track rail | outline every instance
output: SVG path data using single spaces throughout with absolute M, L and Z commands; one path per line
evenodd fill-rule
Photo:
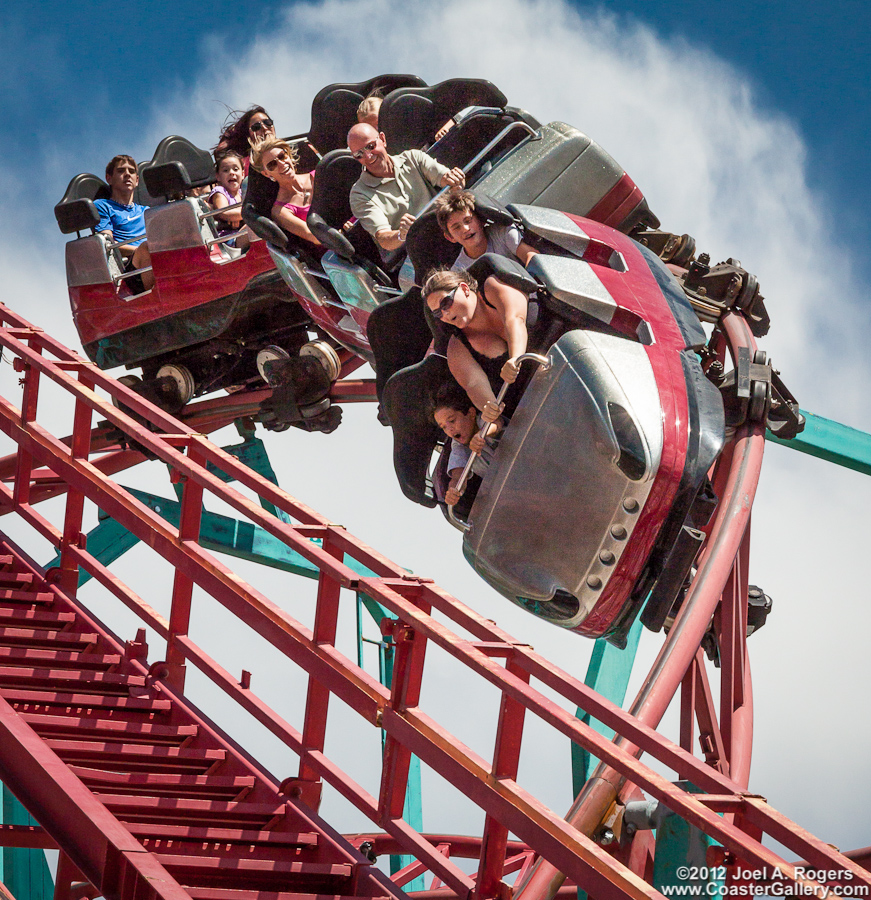
M 745 426 L 722 457 L 715 478 L 721 497 L 692 594 L 688 597 L 644 690 L 629 713 L 621 710 L 431 582 L 406 571 L 215 447 L 203 435 L 148 403 L 3 306 L 0 343 L 22 374 L 20 399 L 0 398 L 0 429 L 17 445 L 9 486 L 0 485 L 0 511 L 17 514 L 60 551 L 59 567 L 44 574 L 7 540 L 10 573 L 26 573 L 53 613 L 75 616 L 75 629 L 90 631 L 117 669 L 102 679 L 83 675 L 83 660 L 69 660 L 64 690 L 71 710 L 93 701 L 133 708 L 140 699 L 163 700 L 201 725 L 203 751 L 224 751 L 222 778 L 250 777 L 270 804 L 292 812 L 260 824 L 263 844 L 304 817 L 320 845 L 332 848 L 322 880 L 271 858 L 286 880 L 278 895 L 268 864 L 230 865 L 231 852 L 212 850 L 212 862 L 184 859 L 198 839 L 197 826 L 181 822 L 170 837 L 184 848 L 167 861 L 149 845 L 156 824 L 142 808 L 188 808 L 171 778 L 147 782 L 135 798 L 116 794 L 118 765 L 132 777 L 143 768 L 102 733 L 84 734 L 101 716 L 87 713 L 78 747 L 48 736 L 47 724 L 24 715 L 34 665 L 0 666 L 0 741 L 3 778 L 62 850 L 62 880 L 76 881 L 76 868 L 105 896 L 273 897 L 318 893 L 361 896 L 401 895 L 399 884 L 426 870 L 438 880 L 427 896 L 507 897 L 506 876 L 519 870 L 518 892 L 534 898 L 556 895 L 562 876 L 599 898 L 662 896 L 643 878 L 650 833 L 639 833 L 628 847 L 600 846 L 597 830 L 629 795 L 652 797 L 723 845 L 733 867 L 780 869 L 786 879 L 822 896 L 822 888 L 797 878 L 794 866 L 761 843 L 766 833 L 815 868 L 851 871 L 855 883 L 871 885 L 869 873 L 746 792 L 749 692 L 745 648 L 747 526 L 761 457 L 762 435 L 758 426 Z M 197 544 L 203 497 L 216 498 L 296 551 L 320 570 L 312 629 L 302 625 Z M 194 585 L 272 646 L 308 678 L 304 717 L 298 727 L 284 719 L 205 651 L 189 633 Z M 401 818 L 412 753 L 485 812 L 475 875 L 452 859 L 450 844 L 415 831 Z M 492 758 L 483 759 L 437 722 L 421 703 L 430 647 L 446 654 L 463 669 L 463 682 L 487 683 L 498 691 L 498 725 Z M 82 533 L 86 502 L 97 505 L 138 537 L 174 570 L 170 616 L 163 617 L 88 552 Z M 517 783 L 527 713 L 547 724 L 553 741 L 570 739 L 602 761 L 566 819 Z M 91 440 L 96 416 L 168 465 L 181 488 L 181 523 L 176 530 L 115 482 Z M 192 665 L 299 757 L 295 773 L 279 782 L 197 710 L 184 694 L 185 674 Z M 393 685 L 389 691 L 342 653 L 336 642 L 343 591 L 364 593 L 388 611 L 381 628 L 396 644 Z M 385 738 L 378 796 L 371 794 L 324 752 L 333 696 L 371 725 L 374 740 Z M 392 883 L 355 852 L 363 838 L 342 838 L 317 816 L 323 785 L 329 785 L 369 819 L 382 844 L 418 860 Z M 81 567 L 167 644 L 165 659 L 147 663 L 142 635 L 127 643 L 94 620 L 76 594 Z M 728 684 L 718 727 L 697 648 L 712 615 L 718 626 Z M 73 435 L 60 440 L 38 415 L 40 383 L 53 383 L 51 419 L 58 390 L 72 405 Z M 654 731 L 662 712 L 682 684 L 685 712 L 681 747 Z M 291 518 L 287 525 L 211 472 L 210 463 Z M 690 753 L 693 714 L 716 750 L 702 762 Z M 575 705 L 617 733 L 614 743 L 564 710 Z M 643 752 L 702 792 L 691 794 L 639 760 Z M 35 504 L 52 493 L 66 492 L 59 526 Z M 735 316 L 724 324 L 732 352 L 753 339 Z M 231 816 L 226 800 L 198 799 L 203 816 Z M 112 397 L 151 425 L 148 429 L 110 401 Z M 23 600 L 24 615 L 34 615 L 39 605 Z M 87 829 L 74 814 L 73 805 L 87 815 Z

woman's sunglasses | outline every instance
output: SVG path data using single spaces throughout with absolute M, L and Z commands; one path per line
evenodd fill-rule
M 280 163 L 287 161 L 288 155 L 285 150 L 280 150 L 273 159 L 266 163 L 265 167 L 266 171 L 272 172 L 277 168 Z
M 271 129 L 274 124 L 273 120 L 270 118 L 265 118 L 265 119 L 254 122 L 250 124 L 250 131 L 255 134 L 260 132 L 263 128 Z
M 455 299 L 455 296 L 461 285 L 457 285 L 457 287 L 451 292 L 447 294 L 439 301 L 439 305 L 435 310 L 431 310 L 434 319 L 439 320 L 443 317 L 443 314 L 449 310 L 453 304 Z

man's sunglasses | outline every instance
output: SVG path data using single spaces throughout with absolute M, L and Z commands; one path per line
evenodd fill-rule
M 255 134 L 266 128 L 272 128 L 274 124 L 273 120 L 269 117 L 250 124 L 250 131 Z
M 285 162 L 288 158 L 288 153 L 284 150 L 280 150 L 276 156 L 265 165 L 265 169 L 270 172 L 275 170 L 281 162 Z
M 373 140 L 368 143 L 362 148 L 352 154 L 353 158 L 358 161 L 363 159 L 364 156 L 373 153 L 377 145 L 377 140 Z
M 460 287 L 458 284 L 455 289 L 440 300 L 438 306 L 435 310 L 431 310 L 433 318 L 437 320 L 442 319 L 444 313 L 450 309 L 454 302 L 456 294 Z

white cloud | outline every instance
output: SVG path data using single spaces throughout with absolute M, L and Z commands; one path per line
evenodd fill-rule
M 462 75 L 488 78 L 543 121 L 560 118 L 586 131 L 626 167 L 668 229 L 691 233 L 715 259 L 735 256 L 759 276 L 773 320 L 772 333 L 764 342 L 804 407 L 863 428 L 871 427 L 863 351 L 869 337 L 868 318 L 860 315 L 863 294 L 831 228 L 832 212 L 807 186 L 808 152 L 793 122 L 757 103 L 748 79 L 703 49 L 657 38 L 651 31 L 604 14 L 583 16 L 562 0 L 451 0 L 439 5 L 407 0 L 329 0 L 289 6 L 276 29 L 234 49 L 210 46 L 212 60 L 199 81 L 169 102 L 159 101 L 142 134 L 147 147 L 179 130 L 204 147 L 214 143 L 223 114 L 217 100 L 239 108 L 259 101 L 274 115 L 281 131 L 294 134 L 308 128 L 311 98 L 328 81 L 358 81 L 382 71 L 417 72 L 431 82 Z M 751 576 L 775 597 L 775 610 L 765 630 L 751 640 L 757 702 L 756 751 L 751 787 L 822 838 L 846 847 L 868 843 L 860 801 L 868 789 L 861 781 L 871 740 L 863 707 L 868 662 L 861 643 L 868 630 L 864 581 L 858 562 L 871 491 L 868 480 L 770 447 L 756 509 Z M 582 674 L 592 644 L 537 623 L 499 598 L 477 580 L 459 556 L 459 539 L 436 515 L 403 502 L 390 470 L 390 436 L 366 409 L 348 412 L 349 422 L 332 437 L 292 432 L 268 437 L 274 462 L 285 487 L 402 564 L 428 575 L 574 673 Z M 43 306 L 42 321 L 58 321 L 59 292 L 55 283 Z M 456 712 L 465 738 L 478 713 L 472 703 Z M 646 635 L 635 681 L 660 640 Z M 562 783 L 547 787 L 558 810 L 565 790 Z M 446 687 L 445 714 L 460 687 Z M 9 303 L 24 295 L 17 279 Z M 568 763 L 568 748 L 554 755 Z M 448 813 L 435 804 L 434 818 Z M 478 735 L 483 748 L 492 738 Z

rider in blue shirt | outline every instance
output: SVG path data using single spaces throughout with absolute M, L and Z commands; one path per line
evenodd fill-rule
M 101 216 L 96 231 L 109 235 L 112 240 L 121 244 L 118 249 L 127 262 L 126 271 L 151 267 L 150 255 L 145 238 L 144 207 L 133 202 L 133 194 L 139 182 L 138 168 L 131 156 L 117 155 L 106 166 L 106 180 L 111 190 L 111 198 L 96 200 L 94 205 Z M 152 271 L 148 271 L 126 280 L 133 293 L 151 289 L 154 283 Z

